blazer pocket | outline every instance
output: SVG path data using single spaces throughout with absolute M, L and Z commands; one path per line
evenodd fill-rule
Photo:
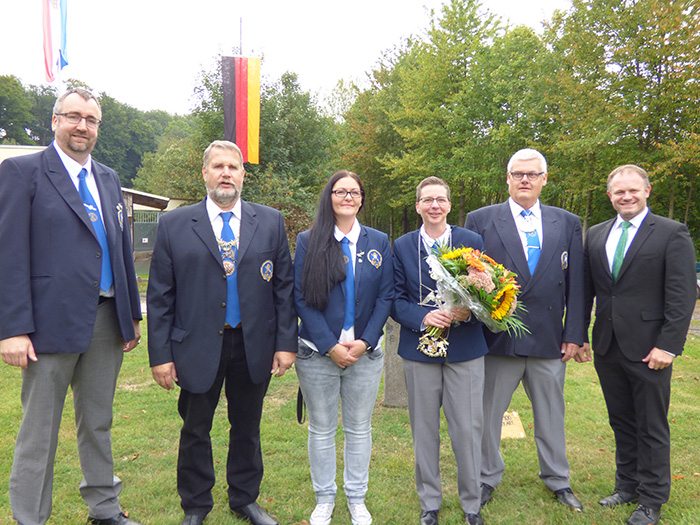
M 177 327 L 173 327 L 171 333 L 171 340 L 180 343 L 183 341 L 187 331 L 183 329 Z
M 664 312 L 661 310 L 641 310 L 641 316 L 644 321 L 649 321 L 664 320 Z

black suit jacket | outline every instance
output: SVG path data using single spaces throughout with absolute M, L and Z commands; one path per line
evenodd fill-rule
M 40 153 L 6 159 L 0 166 L 0 339 L 29 333 L 36 353 L 81 353 L 87 351 L 92 337 L 100 292 L 101 248 L 82 201 L 55 149 L 52 144 Z M 134 340 L 133 319 L 141 319 L 140 301 L 134 268 L 131 239 L 118 176 L 114 170 L 93 160 L 92 169 L 98 187 L 114 277 L 115 304 L 122 338 L 126 341 Z
M 206 209 L 205 201 L 165 213 L 159 222 L 149 276 L 148 300 L 148 346 L 151 366 L 174 361 L 180 387 L 198 394 L 208 391 L 213 383 L 219 363 L 223 338 L 227 285 L 222 259 Z M 244 343 L 250 376 L 256 384 L 269 379 L 275 351 L 297 352 L 297 319 L 293 301 L 293 270 L 283 218 L 280 212 L 268 207 L 243 201 L 237 265 L 237 277 Z M 265 272 L 272 262 L 272 276 Z
M 625 256 L 617 281 L 613 282 L 605 249 L 605 245 L 615 218 L 591 227 L 587 234 L 584 253 L 586 302 L 586 326 L 590 322 L 592 303 L 596 299 L 596 318 L 593 330 L 593 351 L 604 355 L 610 348 L 613 332 L 623 354 L 632 361 L 642 361 L 654 346 L 680 356 L 682 352 L 695 303 L 695 273 L 694 269 L 695 253 L 686 225 L 648 212 Z
M 509 205 L 507 201 L 471 212 L 467 216 L 465 226 L 483 236 L 485 253 L 517 274 L 517 280 L 521 287 L 519 299 L 528 310 L 522 318 L 531 333 L 518 338 L 503 332 L 496 334 L 484 329 L 490 355 L 503 355 L 561 359 L 561 342 L 567 342 L 583 345 L 584 337 L 583 265 L 582 255 L 583 247 L 580 220 L 576 215 L 556 207 L 541 205 L 543 231 L 542 252 L 534 275 L 530 275 L 526 257 Z

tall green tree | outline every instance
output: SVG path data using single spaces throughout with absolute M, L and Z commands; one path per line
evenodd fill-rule
M 15 76 L 9 76 L 5 75 L 0 77 L 0 143 L 29 145 L 34 143 L 29 134 L 29 127 L 32 121 L 31 104 L 25 95 L 24 89 L 21 83 Z

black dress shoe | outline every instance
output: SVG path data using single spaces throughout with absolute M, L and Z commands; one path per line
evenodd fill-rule
M 423 511 L 421 514 L 419 524 L 422 525 L 438 525 L 438 510 L 433 510 L 431 511 Z
M 230 510 L 240 518 L 248 519 L 247 520 L 254 525 L 279 525 L 278 522 L 255 502 L 254 502 L 242 507 Z
M 660 509 L 658 510 L 639 504 L 625 523 L 628 525 L 655 525 L 658 523 L 660 515 Z
M 582 504 L 578 499 L 573 493 L 571 489 L 567 487 L 553 492 L 560 503 L 567 506 L 572 510 L 576 512 L 582 512 L 583 508 Z
M 128 517 L 121 512 L 120 513 L 110 518 L 105 518 L 103 519 L 88 517 L 87 524 L 90 525 L 141 525 L 141 524 L 128 518 Z
M 485 483 L 480 483 L 481 493 L 481 499 L 480 504 L 482 508 L 485 505 L 490 501 L 491 501 L 494 488 L 489 485 Z
M 606 507 L 615 507 L 620 505 L 624 505 L 638 502 L 639 496 L 635 493 L 629 493 L 616 489 L 612 494 L 601 499 L 599 502 L 600 505 Z
M 465 514 L 464 521 L 470 525 L 483 525 L 483 520 L 480 515 L 481 514 Z
M 186 514 L 181 524 L 182 525 L 202 525 L 207 515 L 195 514 Z

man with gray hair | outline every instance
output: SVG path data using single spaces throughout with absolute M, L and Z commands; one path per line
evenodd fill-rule
M 271 208 L 240 199 L 245 174 L 241 150 L 231 142 L 215 141 L 205 150 L 202 172 L 208 196 L 199 203 L 174 210 L 162 216 L 159 222 L 150 270 L 148 292 L 148 345 L 153 377 L 159 385 L 167 390 L 180 386 L 178 409 L 183 420 L 177 468 L 177 486 L 185 516 L 182 525 L 200 525 L 214 506 L 212 491 L 215 481 L 210 432 L 214 415 L 224 383 L 230 427 L 227 467 L 228 505 L 232 512 L 256 525 L 273 525 L 278 522 L 256 503 L 264 470 L 259 435 L 264 397 L 272 374 L 281 377 L 294 362 L 297 348 L 297 318 L 293 302 L 293 270 L 282 213 Z
M 491 499 L 494 488 L 500 483 L 505 467 L 500 451 L 502 419 L 514 392 L 521 382 L 533 408 L 535 438 L 540 466 L 540 477 L 559 502 L 579 513 L 583 507 L 570 488 L 569 465 L 566 455 L 564 386 L 566 362 L 578 355 L 584 339 L 582 231 L 579 218 L 563 209 L 542 205 L 538 197 L 547 182 L 547 164 L 543 154 L 533 149 L 523 149 L 513 155 L 507 166 L 507 184 L 510 197 L 506 202 L 482 208 L 468 214 L 465 227 L 479 233 L 484 239 L 485 253 L 518 275 L 517 280 L 521 288 L 520 298 L 528 312 L 521 317 L 531 333 L 516 338 L 504 332 L 496 334 L 484 330 L 489 351 L 485 358 L 484 429 L 482 442 L 481 493 L 482 506 Z
M 69 385 L 73 393 L 78 448 L 83 476 L 79 490 L 89 509 L 88 523 L 102 525 L 138 525 L 123 514 L 118 501 L 122 483 L 114 474 L 111 444 L 112 406 L 123 355 L 139 343 L 140 299 L 135 275 L 130 232 L 117 172 L 91 158 L 102 116 L 98 100 L 87 90 L 73 88 L 58 98 L 53 110 L 52 125 L 56 140 L 41 153 L 6 159 L 0 166 L 0 335 L 0 353 L 5 364 L 21 367 L 23 417 L 16 444 L 10 484 L 10 499 L 14 519 L 24 525 L 43 524 L 49 519 L 52 507 L 53 469 L 63 406 Z

